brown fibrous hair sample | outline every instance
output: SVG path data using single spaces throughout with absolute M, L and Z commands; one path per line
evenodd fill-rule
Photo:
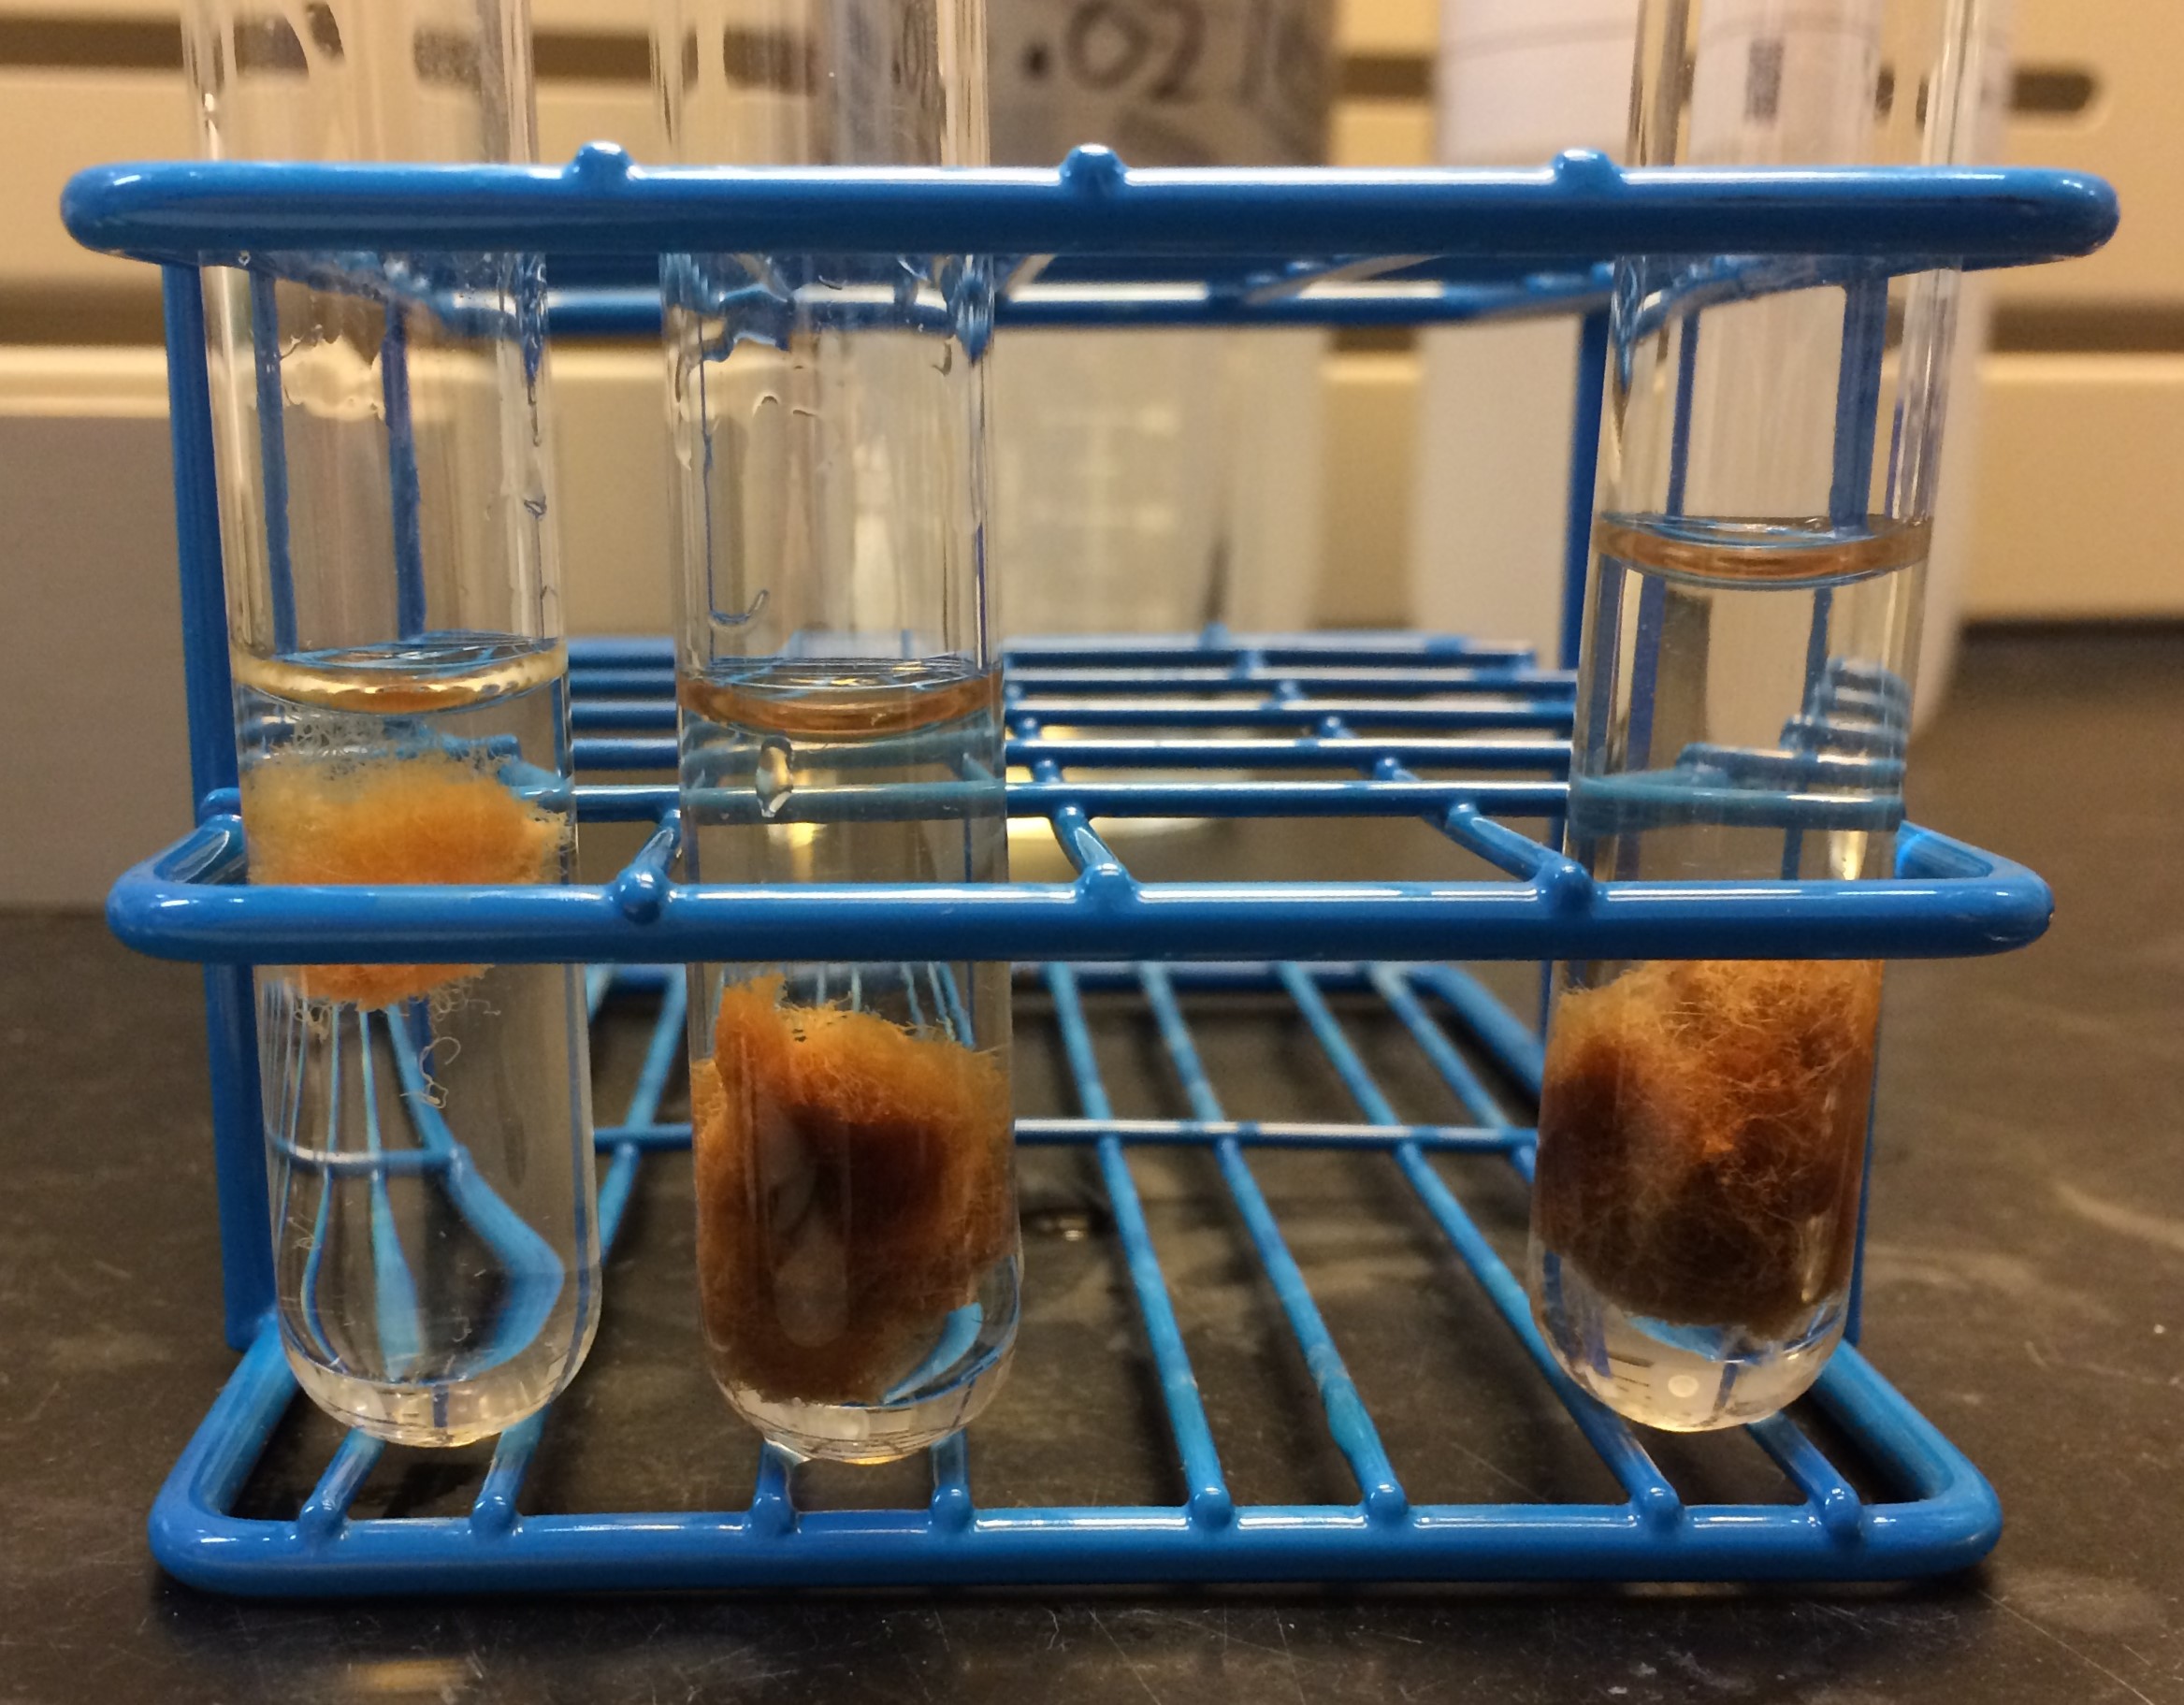
M 781 1004 L 782 978 L 770 975 L 723 989 L 709 1058 L 693 1066 L 692 1097 L 701 1293 L 709 1349 L 721 1381 L 774 1400 L 876 1403 L 934 1338 L 947 1314 L 971 1302 L 985 1273 L 1014 1247 L 1009 1086 L 997 1060 L 942 1034 L 911 1032 L 874 1013 Z
M 1533 1223 L 1540 1240 L 1623 1308 L 1681 1325 L 1740 1326 L 1763 1337 L 1790 1329 L 1846 1282 L 1855 1237 L 1882 983 L 1879 961 L 1654 961 L 1597 988 L 1568 990 L 1555 1007 L 1548 1042 L 1540 1115 Z
M 569 831 L 565 816 L 524 801 L 483 764 L 443 750 L 370 757 L 293 752 L 277 754 L 249 766 L 239 783 L 253 882 L 262 884 L 536 884 L 555 874 Z M 281 973 L 306 995 L 375 1008 L 420 997 L 481 972 L 481 965 L 343 964 L 292 967 Z

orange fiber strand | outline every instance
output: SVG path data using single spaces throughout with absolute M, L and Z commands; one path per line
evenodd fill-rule
M 1016 1224 L 1009 1166 L 1012 1134 L 1006 1081 L 995 1060 L 941 1035 L 915 1033 L 864 1011 L 780 1004 L 779 976 L 728 986 L 722 992 L 712 1058 L 694 1067 L 692 1098 L 701 1299 L 709 1346 L 721 1381 L 777 1401 L 874 1402 L 929 1349 L 946 1314 L 973 1301 L 981 1278 L 1011 1249 Z
M 1881 990 L 1878 961 L 1702 961 L 1645 962 L 1604 986 L 1565 993 L 1555 1014 L 1545 1063 L 1535 1188 L 1535 1221 L 1540 1239 L 1623 1308 L 1677 1324 L 1740 1325 L 1763 1336 L 1789 1329 L 1847 1279 L 1856 1227 Z
M 263 884 L 533 884 L 556 874 L 568 827 L 562 815 L 527 803 L 483 766 L 440 750 L 369 759 L 282 752 L 246 770 L 240 788 L 253 882 Z M 375 1008 L 418 997 L 482 971 L 475 965 L 353 964 L 299 966 L 284 972 L 305 995 Z

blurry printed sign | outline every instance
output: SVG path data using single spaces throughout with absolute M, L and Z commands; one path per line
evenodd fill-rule
M 1005 0 L 991 8 L 989 22 L 994 158 L 1006 164 L 1053 164 L 1078 143 L 1104 142 L 1135 165 L 1310 164 L 1324 160 L 1333 77 L 1332 0 Z

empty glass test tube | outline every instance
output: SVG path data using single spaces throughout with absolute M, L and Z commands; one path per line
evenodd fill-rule
M 204 278 L 242 802 L 253 882 L 291 884 L 535 884 L 568 880 L 575 847 L 568 705 L 549 503 L 542 275 L 528 254 L 261 253 Z M 583 1360 L 599 1317 L 600 1274 L 585 1007 L 573 967 L 439 963 L 266 965 L 255 979 L 280 1330 L 300 1386 L 336 1418 L 394 1441 L 451 1446 L 501 1431 L 561 1391 Z M 193 0 L 186 29 L 188 64 L 206 149 L 215 159 L 526 162 L 536 153 L 526 0 Z
M 707 883 L 996 882 L 1007 867 L 1000 679 L 985 607 L 986 366 L 994 289 L 988 262 L 969 256 L 711 254 L 671 255 L 662 263 L 671 404 L 678 463 L 680 785 L 687 875 Z M 961 1428 L 989 1402 L 1005 1373 L 1017 1324 L 1020 1264 L 1011 1124 L 1008 966 L 1000 963 L 854 959 L 692 967 L 692 1094 L 701 1311 L 711 1371 L 733 1409 L 774 1443 L 801 1455 L 873 1463 L 906 1454 Z M 662 0 L 655 46 L 673 149 L 683 163 L 974 165 L 987 153 L 982 11 L 975 0 Z
M 1866 264 L 1822 254 L 1782 261 L 1671 255 L 1620 262 L 1612 309 L 1609 389 L 1579 685 L 1566 850 L 1600 879 L 1873 878 L 1892 874 L 1956 282 L 1954 272 L 1889 282 Z M 1878 961 L 1725 960 L 1574 962 L 1558 967 L 1547 1040 L 1529 1264 L 1534 1310 L 1554 1351 L 1577 1380 L 1627 1417 L 1680 1431 L 1729 1425 L 1772 1414 L 1809 1387 L 1843 1333 L 1858 1235 L 1883 974 Z M 1944 162 L 1969 123 L 1982 32 L 1966 0 L 1658 0 L 1642 25 L 1632 158 L 1642 165 Z

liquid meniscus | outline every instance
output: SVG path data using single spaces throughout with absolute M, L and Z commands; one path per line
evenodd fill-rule
M 1891 572 L 1923 561 L 1931 550 L 1931 520 L 1902 521 L 1873 514 L 1840 527 L 1822 518 L 1692 518 L 1607 514 L 1595 522 L 1592 543 L 1596 554 L 1637 571 L 1710 582 L 1762 582 L 1781 585 L 1831 584 Z

